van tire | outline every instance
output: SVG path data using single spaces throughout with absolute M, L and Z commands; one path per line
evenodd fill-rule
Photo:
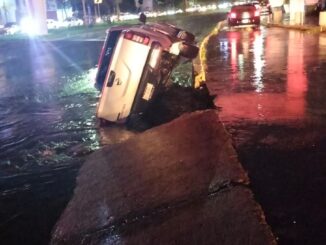
M 182 43 L 182 45 L 180 49 L 180 55 L 184 57 L 189 59 L 193 59 L 197 57 L 199 50 L 199 48 L 197 46 L 189 44 L 190 43 Z
M 108 122 L 104 119 L 100 118 L 98 118 L 98 124 L 100 127 L 104 127 L 107 126 Z
M 143 116 L 144 115 L 136 114 L 131 114 L 128 118 L 126 122 L 127 128 L 133 130 L 140 132 L 144 131 L 150 128 L 150 126 L 146 121 Z

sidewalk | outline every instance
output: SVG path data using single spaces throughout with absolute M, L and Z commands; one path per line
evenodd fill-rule
M 310 33 L 326 33 L 326 26 L 319 26 L 319 16 L 317 15 L 311 15 L 305 16 L 303 24 L 294 24 L 290 23 L 289 14 L 285 14 L 285 15 L 280 23 L 270 23 L 266 24 L 266 26 L 271 27 L 279 27 L 296 30 L 306 31 Z

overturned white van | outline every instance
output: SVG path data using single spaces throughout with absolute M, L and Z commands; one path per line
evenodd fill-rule
M 114 27 L 108 30 L 106 39 L 103 46 L 99 61 L 96 83 L 97 88 L 101 89 L 101 95 L 97 110 L 97 117 L 112 122 L 125 122 L 129 116 L 141 114 L 146 108 L 159 88 L 165 84 L 172 70 L 178 62 L 180 57 L 191 59 L 196 57 L 198 52 L 198 47 L 193 44 L 194 37 L 187 33 L 185 34 L 181 30 L 169 25 L 163 24 L 161 25 L 143 25 Z M 188 39 L 186 42 L 184 38 Z

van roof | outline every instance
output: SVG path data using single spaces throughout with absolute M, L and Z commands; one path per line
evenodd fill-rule
M 114 26 L 107 30 L 107 32 L 119 31 L 122 32 L 131 31 L 140 34 L 144 35 L 150 38 L 150 45 L 154 42 L 158 42 L 161 44 L 163 49 L 168 50 L 171 46 L 171 45 L 177 41 L 173 39 L 173 38 L 160 32 L 153 30 L 145 24 L 146 25 L 142 25 L 138 24 L 140 25 L 134 25 Z

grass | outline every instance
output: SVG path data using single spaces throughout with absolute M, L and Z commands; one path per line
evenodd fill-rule
M 216 25 L 216 18 L 213 16 L 216 16 L 216 12 L 209 12 L 207 13 L 203 13 L 181 14 L 170 16 L 163 16 L 155 18 L 148 18 L 148 22 L 168 22 L 193 33 L 194 33 L 199 40 L 202 40 L 205 35 Z M 80 26 L 78 27 L 64 28 L 53 30 L 49 30 L 48 35 L 38 36 L 39 39 L 48 41 L 55 40 L 79 38 L 96 37 L 100 37 L 104 39 L 105 34 L 105 30 L 112 26 L 121 25 L 137 24 L 140 21 L 136 20 L 128 20 L 130 21 L 125 21 L 110 23 L 97 24 L 91 27 Z M 10 40 L 14 40 L 29 39 L 30 37 L 25 34 L 17 34 L 13 35 L 0 36 L 0 41 L 2 40 L 6 41 Z

